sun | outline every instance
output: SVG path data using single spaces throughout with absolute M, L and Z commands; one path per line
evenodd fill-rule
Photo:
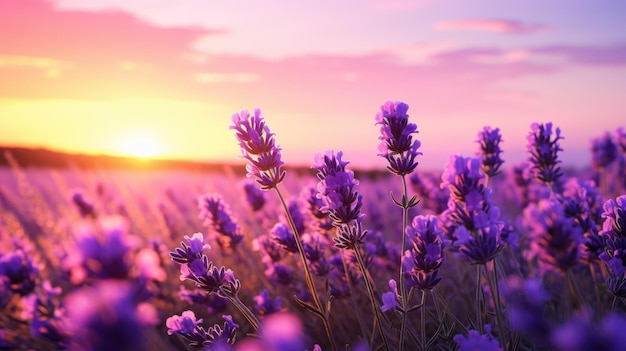
M 163 149 L 157 138 L 153 135 L 143 132 L 132 132 L 124 135 L 117 139 L 114 146 L 116 152 L 120 153 L 120 154 L 133 156 L 139 158 L 149 158 L 157 156 L 163 152 Z

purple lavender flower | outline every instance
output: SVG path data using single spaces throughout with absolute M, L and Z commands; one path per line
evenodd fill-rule
M 332 221 L 330 217 L 328 212 L 322 211 L 322 207 L 324 206 L 323 200 L 316 196 L 318 193 L 315 185 L 304 188 L 302 192 L 301 196 L 306 199 L 308 205 L 308 209 L 310 214 L 313 219 L 313 224 L 316 228 L 318 230 L 322 232 L 327 232 L 333 228 Z
M 501 351 L 498 340 L 491 335 L 491 327 L 488 323 L 484 326 L 485 330 L 485 334 L 481 335 L 478 331 L 474 330 L 470 330 L 467 336 L 462 335 L 458 334 L 454 336 L 454 340 L 459 346 L 458 351 L 473 351 L 477 350 L 486 351 Z
M 213 326 L 208 328 L 206 333 L 207 337 L 208 344 L 217 350 L 230 350 L 232 345 L 234 345 L 236 340 L 236 335 L 239 325 L 235 323 L 230 315 L 223 315 L 222 317 L 225 321 L 223 325 L 216 324 Z
M 175 251 L 169 254 L 172 260 L 180 264 L 188 264 L 197 259 L 202 259 L 203 254 L 203 250 L 207 250 L 212 247 L 208 244 L 204 244 L 203 233 L 194 233 L 192 237 L 184 236 L 184 239 L 187 240 L 189 244 L 187 244 L 183 241 L 181 241 L 181 248 L 176 248 Z
M 225 321 L 223 326 L 216 324 L 206 330 L 199 324 L 204 321 L 201 319 L 197 319 L 193 311 L 188 310 L 179 315 L 170 316 L 166 321 L 166 325 L 168 328 L 168 334 L 171 335 L 175 334 L 180 335 L 190 342 L 189 346 L 198 348 L 207 346 L 211 349 L 222 350 L 230 350 L 235 342 L 236 333 L 239 326 L 235 323 L 230 315 L 223 315 L 222 317 Z
M 598 234 L 598 230 L 596 222 L 600 216 L 597 210 L 600 199 L 598 191 L 592 183 L 580 181 L 578 178 L 570 178 L 565 184 L 562 194 L 557 195 L 557 199 L 563 204 L 565 216 L 573 219 L 575 224 L 579 226 L 583 232 L 583 243 L 581 247 L 580 258 L 583 263 L 589 263 L 598 260 L 599 255 L 604 249 L 604 242 Z
M 340 150 L 336 155 L 333 151 L 328 151 L 324 154 L 317 154 L 312 168 L 319 170 L 317 175 L 320 180 L 318 184 L 318 196 L 324 203 L 321 210 L 329 213 L 330 217 L 333 221 L 333 225 L 338 228 L 338 237 L 333 239 L 339 248 L 353 248 L 362 243 L 367 232 L 362 230 L 361 221 L 364 216 L 361 212 L 362 204 L 362 197 L 356 189 L 358 182 L 355 178 L 352 171 L 346 171 L 345 166 L 349 163 L 341 160 L 343 154 Z
M 270 131 L 261 115 L 261 110 L 256 108 L 253 116 L 246 110 L 233 114 L 232 119 L 233 125 L 229 128 L 236 131 L 236 137 L 239 142 L 243 158 L 247 159 L 249 162 L 246 167 L 249 177 L 255 177 L 258 184 L 265 190 L 274 188 L 285 178 L 285 172 L 281 170 L 281 166 L 284 164 L 281 159 L 281 149 L 275 145 L 274 136 Z
M 269 235 L 263 235 L 258 237 L 253 240 L 253 249 L 256 251 L 260 251 L 263 255 L 263 261 L 268 263 L 272 263 L 279 262 L 282 258 L 282 247 Z
M 308 261 L 314 275 L 323 277 L 328 275 L 333 268 L 326 255 L 326 252 L 330 250 L 328 240 L 318 233 L 315 233 L 311 235 L 307 234 L 303 236 L 303 245 L 305 256 Z
M 248 180 L 243 183 L 243 188 L 245 195 L 246 200 L 251 209 L 256 212 L 262 209 L 266 202 L 265 195 L 254 182 Z
M 551 340 L 554 347 L 559 350 L 566 351 L 593 351 L 597 350 L 626 351 L 626 345 L 623 341 L 623 333 L 626 326 L 626 320 L 623 315 L 612 313 L 608 314 L 598 322 L 591 313 L 583 313 L 572 316 L 566 323 L 555 328 L 551 334 Z
M 169 317 L 166 321 L 166 325 L 168 329 L 168 335 L 179 334 L 187 334 L 191 333 L 203 322 L 203 318 L 196 319 L 195 313 L 190 310 L 182 312 L 181 316 L 176 315 Z
M 65 323 L 71 336 L 70 350 L 146 350 L 148 344 L 144 336 L 148 326 L 137 312 L 137 305 L 135 301 L 136 291 L 127 283 L 120 281 L 102 280 L 94 286 L 82 288 L 73 292 L 65 297 L 64 304 L 66 310 Z
M 215 231 L 222 236 L 217 238 L 217 242 L 220 247 L 227 247 L 234 248 L 243 240 L 244 236 L 241 229 L 236 220 L 232 216 L 229 208 L 220 195 L 214 194 L 205 194 L 198 197 L 199 218 L 204 220 L 204 225 L 208 226 L 212 226 Z
M 285 251 L 291 253 L 298 253 L 298 249 L 294 235 L 290 228 L 285 223 L 279 222 L 274 225 L 270 232 L 272 240 L 277 244 Z
M 410 252 L 413 260 L 413 268 L 409 273 L 414 282 L 416 287 L 422 290 L 430 290 L 442 279 L 439 275 L 439 269 L 444 260 L 444 244 L 442 238 L 443 232 L 440 228 L 438 218 L 431 215 L 426 216 L 418 215 L 413 220 L 411 225 L 407 227 L 407 236 L 413 239 L 413 246 Z
M 129 276 L 131 261 L 131 251 L 139 245 L 139 238 L 128 233 L 129 222 L 124 218 L 119 216 L 99 217 L 97 222 L 85 220 L 76 223 L 74 230 L 76 241 L 76 247 L 63 262 L 64 268 L 69 269 L 72 275 L 72 281 L 77 284 L 88 278 L 105 279 L 103 278 L 124 279 Z
M 504 246 L 500 235 L 505 224 L 500 220 L 500 211 L 491 198 L 491 189 L 480 183 L 484 176 L 480 170 L 480 160 L 470 157 L 466 158 L 459 155 L 451 155 L 450 161 L 443 174 L 441 187 L 448 187 L 450 191 L 450 198 L 448 202 L 448 209 L 442 213 L 442 222 L 448 227 L 447 231 L 448 235 L 454 234 L 448 239 L 452 241 L 453 247 L 462 253 L 474 264 L 483 264 L 495 258 Z
M 527 334 L 538 343 L 545 343 L 550 331 L 550 326 L 544 317 L 545 303 L 550 297 L 542 284 L 541 280 L 537 278 L 533 278 L 524 280 L 515 275 L 511 275 L 502 292 L 507 301 L 507 313 L 509 322 L 512 330 L 522 332 Z
M 3 287 L 6 286 L 9 290 L 22 296 L 30 294 L 35 288 L 35 283 L 37 268 L 33 262 L 22 249 L 8 253 L 0 253 L 0 283 Z M 3 295 L 0 300 L 4 299 Z M 0 288 L 0 291 L 5 289 Z
M 413 190 L 421 200 L 420 205 L 423 210 L 427 210 L 434 214 L 438 214 L 444 211 L 447 207 L 447 203 L 449 196 L 449 188 L 441 189 L 439 186 L 439 181 L 441 178 L 432 173 L 425 173 L 413 172 L 410 177 L 409 180 Z
M 423 154 L 417 151 L 421 145 L 420 141 L 416 139 L 414 141 L 412 134 L 418 134 L 416 123 L 408 123 L 408 116 L 407 112 L 409 107 L 406 103 L 388 101 L 380 107 L 380 111 L 376 116 L 376 125 L 381 125 L 379 140 L 381 140 L 379 147 L 380 154 L 377 155 L 383 157 L 389 162 L 387 169 L 393 173 L 402 176 L 412 173 L 418 165 L 416 157 Z
M 599 235 L 604 238 L 605 245 L 605 251 L 600 254 L 600 258 L 606 263 L 610 270 L 611 274 L 607 279 L 606 285 L 608 290 L 615 296 L 622 297 L 626 297 L 626 199 L 626 195 L 621 195 L 614 200 L 610 199 L 604 203 L 602 216 L 605 220 L 603 223 L 603 227 Z
M 499 128 L 493 129 L 487 125 L 482 131 L 478 133 L 478 142 L 480 146 L 479 152 L 476 155 L 482 159 L 482 170 L 485 175 L 490 178 L 500 173 L 500 168 L 504 162 L 500 155 L 502 152 L 500 145 L 502 139 Z
M 606 132 L 602 137 L 596 138 L 592 140 L 591 145 L 592 165 L 593 163 L 594 167 L 602 169 L 607 167 L 614 163 L 618 156 L 618 145 L 614 142 L 612 137 L 610 133 Z
M 582 241 L 582 229 L 574 224 L 573 219 L 565 217 L 564 208 L 556 199 L 545 199 L 536 204 L 530 204 L 524 211 L 524 224 L 528 228 L 530 243 L 530 248 L 529 257 L 537 259 L 540 271 L 544 273 L 549 272 L 564 273 L 578 264 L 579 256 L 579 245 Z
M 563 139 L 560 134 L 560 129 L 557 127 L 555 131 L 555 136 L 553 140 L 552 123 L 549 122 L 545 124 L 533 123 L 527 138 L 528 142 L 527 148 L 529 155 L 529 161 L 532 163 L 536 178 L 547 184 L 551 184 L 557 181 L 557 179 L 563 175 L 559 166 L 561 162 L 558 158 L 558 152 L 562 150 L 559 144 L 559 140 Z
M 302 208 L 304 206 L 298 197 L 296 197 L 289 200 L 287 204 L 288 211 L 291 216 L 297 231 L 300 234 L 304 233 L 306 226 L 306 217 Z M 280 217 L 283 223 L 289 223 L 284 213 L 283 212 Z
M 259 313 L 259 314 L 264 316 L 281 311 L 281 298 L 282 297 L 278 296 L 273 299 L 270 297 L 268 288 L 264 288 L 258 295 L 254 296 L 254 300 L 256 309 Z
M 294 277 L 294 270 L 288 265 L 281 262 L 268 263 L 265 271 L 265 275 L 272 281 L 285 286 L 289 286 L 292 284 Z
M 86 218 L 95 218 L 96 216 L 95 210 L 92 202 L 86 198 L 82 189 L 75 189 L 71 191 L 70 198 L 72 202 L 78 211 L 81 217 Z
M 180 264 L 181 281 L 190 280 L 194 282 L 197 287 L 210 294 L 215 293 L 224 298 L 230 298 L 236 296 L 241 286 L 240 280 L 236 279 L 232 270 L 227 269 L 223 266 L 219 268 L 207 259 L 209 258 L 201 251 L 211 247 L 202 244 L 203 240 L 201 233 L 197 233 L 190 239 L 187 235 L 185 238 L 190 244 L 188 245 L 181 241 L 181 248 L 176 248 L 174 252 L 169 253 L 172 260 Z
M 388 284 L 391 290 L 382 294 L 382 300 L 383 304 L 381 307 L 381 311 L 385 312 L 389 310 L 394 310 L 399 307 L 398 298 L 399 300 L 399 295 L 397 289 L 397 284 L 395 280 L 391 279 Z

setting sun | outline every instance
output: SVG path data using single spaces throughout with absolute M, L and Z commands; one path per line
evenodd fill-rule
M 134 156 L 140 158 L 148 158 L 157 156 L 163 153 L 163 147 L 153 135 L 142 133 L 134 133 L 121 136 L 113 146 L 113 147 L 119 154 Z

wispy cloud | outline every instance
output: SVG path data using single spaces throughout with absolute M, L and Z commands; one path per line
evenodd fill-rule
M 519 21 L 503 19 L 459 19 L 453 20 L 441 21 L 434 24 L 434 28 L 437 30 L 456 31 L 465 31 L 469 30 L 516 34 L 523 34 L 542 31 L 549 29 L 546 25 L 539 24 L 525 23 Z

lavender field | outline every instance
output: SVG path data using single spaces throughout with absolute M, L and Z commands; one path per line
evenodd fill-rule
M 537 122 L 521 135 L 501 135 L 496 125 L 476 132 L 476 155 L 451 155 L 448 165 L 437 171 L 420 170 L 420 137 L 404 103 L 384 103 L 375 121 L 380 129 L 379 152 L 388 162 L 388 170 L 365 172 L 350 168 L 350 156 L 338 150 L 324 151 L 312 158 L 310 169 L 286 168 L 290 161 L 281 159 L 280 136 L 272 134 L 260 111 L 242 111 L 232 117 L 232 142 L 240 144 L 248 171 L 225 165 L 222 172 L 198 172 L 182 170 L 67 169 L 25 168 L 8 154 L 11 165 L 0 172 L 0 350 L 531 350 L 626 350 L 622 333 L 626 324 L 626 131 L 618 127 L 589 144 L 589 169 L 562 169 L 560 140 L 567 132 L 548 122 Z M 509 165 L 501 140 L 512 138 L 528 138 L 528 161 Z

